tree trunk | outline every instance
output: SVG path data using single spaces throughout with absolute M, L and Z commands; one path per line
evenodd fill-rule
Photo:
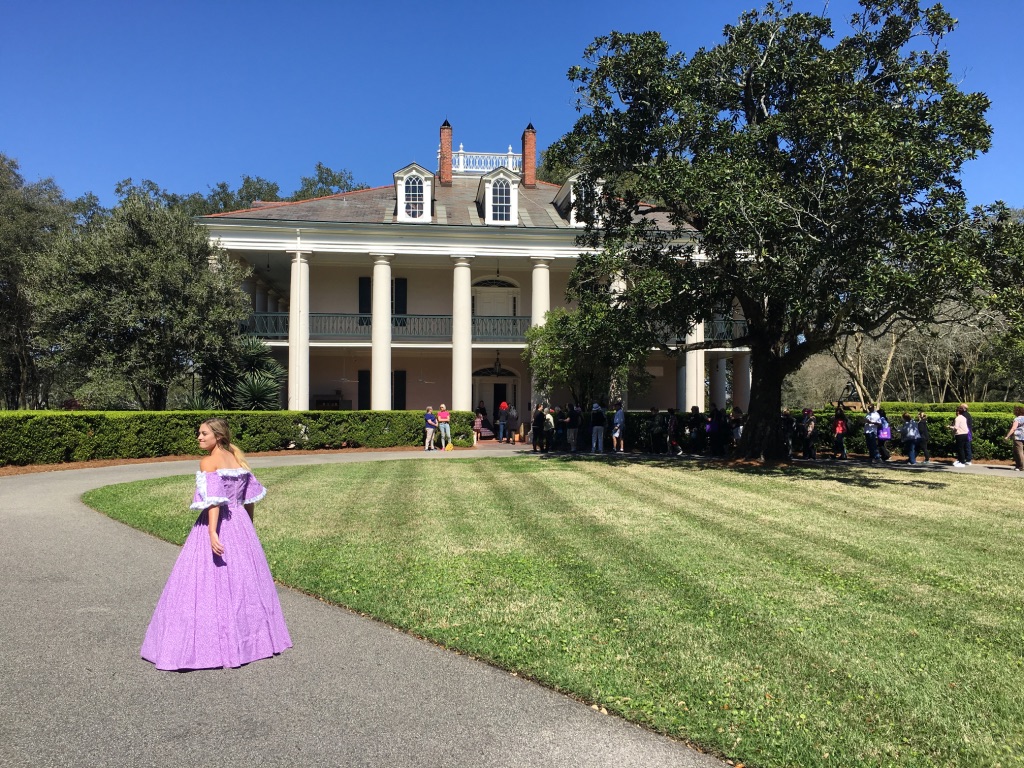
M 782 387 L 788 369 L 776 358 L 770 354 L 757 354 L 756 347 L 751 359 L 751 382 L 750 401 L 741 443 L 741 453 L 747 459 L 786 460 L 788 456 L 781 420 L 782 404 Z

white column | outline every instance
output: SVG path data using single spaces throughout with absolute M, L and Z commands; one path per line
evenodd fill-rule
M 392 322 L 391 302 L 392 294 L 391 261 L 393 254 L 370 253 L 373 260 L 371 323 L 371 410 L 390 410 L 392 406 L 392 365 L 391 356 Z
M 310 262 L 312 253 L 304 251 L 292 251 L 290 296 L 289 304 L 288 389 L 288 410 L 308 410 L 309 406 L 309 278 Z
M 452 331 L 452 387 L 451 406 L 453 410 L 473 411 L 472 392 L 472 277 L 471 262 L 474 256 L 453 256 L 454 265 L 453 274 Z
M 530 257 L 533 263 L 532 276 L 532 288 L 531 325 L 535 326 L 544 324 L 546 314 L 550 309 L 551 305 L 550 298 L 550 288 L 549 257 Z
M 726 383 L 727 379 L 726 371 L 727 365 L 727 361 L 725 357 L 719 357 L 711 359 L 710 384 L 710 399 L 719 408 L 724 408 L 726 403 L 727 391 Z
M 745 414 L 749 408 L 751 385 L 751 356 L 749 352 L 744 352 L 733 355 L 733 404 L 742 409 Z
M 704 409 L 705 393 L 704 382 L 705 378 L 704 355 L 704 349 L 685 352 L 686 385 L 685 396 L 687 410 L 696 404 L 702 412 Z M 695 326 L 691 333 L 686 336 L 686 344 L 697 343 L 704 341 L 704 330 L 703 323 Z

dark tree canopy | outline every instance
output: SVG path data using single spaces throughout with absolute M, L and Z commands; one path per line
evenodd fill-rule
M 139 407 L 151 410 L 166 409 L 169 388 L 195 366 L 235 355 L 240 325 L 250 311 L 247 298 L 239 286 L 244 275 L 240 267 L 222 256 L 210 243 L 205 229 L 195 223 L 183 208 L 172 204 L 150 183 L 120 185 L 122 198 L 108 216 L 83 231 L 69 232 L 57 242 L 42 274 L 45 283 L 71 287 L 42 296 L 38 310 L 41 318 L 37 334 L 40 344 L 68 365 L 92 373 L 105 373 L 130 384 Z
M 581 216 L 589 223 L 585 243 L 595 254 L 581 257 L 570 286 L 571 293 L 605 287 L 607 304 L 628 315 L 612 342 L 632 351 L 660 346 L 674 353 L 685 350 L 674 345 L 693 325 L 738 302 L 747 320 L 747 334 L 731 344 L 751 348 L 753 383 L 745 450 L 748 455 L 777 455 L 782 381 L 811 355 L 830 348 L 840 337 L 858 331 L 875 332 L 898 320 L 927 320 L 942 299 L 970 297 L 984 274 L 974 249 L 968 247 L 974 232 L 959 179 L 963 164 L 988 148 L 991 130 L 984 117 L 989 102 L 984 94 L 963 92 L 951 77 L 942 41 L 955 24 L 941 6 L 923 8 L 917 0 L 863 0 L 847 35 L 836 40 L 830 18 L 792 11 L 790 3 L 769 4 L 726 27 L 722 43 L 686 59 L 654 32 L 601 36 L 586 51 L 587 66 L 573 68 L 583 117 L 551 150 L 551 166 L 573 161 L 580 170 Z M 659 215 L 675 229 L 672 235 L 652 223 Z M 608 275 L 621 275 L 622 285 L 613 292 Z

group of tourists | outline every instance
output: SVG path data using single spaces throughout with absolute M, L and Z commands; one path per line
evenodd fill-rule
M 931 463 L 928 423 L 925 412 L 920 412 L 915 416 L 908 412 L 903 413 L 896 427 L 891 426 L 885 409 L 868 405 L 863 427 L 869 463 L 886 462 L 892 458 L 888 442 L 898 439 L 908 464 L 915 465 L 919 454 L 924 456 L 923 463 Z M 817 460 L 817 446 L 820 438 L 817 417 L 812 409 L 805 407 L 799 420 L 787 408 L 782 411 L 782 430 L 789 458 L 794 458 L 794 451 L 798 446 L 803 460 Z M 851 430 L 850 421 L 843 406 L 838 404 L 828 427 L 832 442 L 832 459 L 848 460 L 846 440 Z M 961 467 L 972 462 L 968 453 Z
M 738 406 L 728 411 L 712 403 L 706 413 L 694 406 L 687 412 L 669 408 L 663 413 L 653 406 L 638 448 L 651 454 L 728 456 L 737 449 L 744 430 L 745 415 Z M 608 411 L 595 401 L 586 414 L 580 405 L 571 403 L 565 406 L 537 404 L 526 424 L 529 429 L 528 439 L 535 453 L 562 451 L 572 453 L 588 449 L 594 453 L 604 453 L 609 437 L 611 453 L 625 452 L 626 413 L 620 400 Z M 904 412 L 891 425 L 886 410 L 869 404 L 862 423 L 869 463 L 888 462 L 892 457 L 890 446 L 897 442 L 909 465 L 933 463 L 929 447 L 929 427 L 927 414 Z M 828 425 L 819 425 L 816 413 L 807 407 L 797 417 L 787 408 L 782 411 L 782 432 L 787 457 L 818 460 L 818 446 L 827 439 L 819 431 L 827 428 L 834 460 L 848 460 L 847 442 L 852 426 L 845 407 L 838 405 Z M 966 404 L 961 404 L 949 429 L 953 432 L 956 449 L 955 468 L 973 464 L 973 420 Z M 426 408 L 424 450 L 444 450 L 451 445 L 450 413 L 442 403 L 436 413 L 430 405 Z M 521 422 L 515 408 L 502 401 L 493 426 L 498 443 L 513 443 Z M 1005 438 L 1013 443 L 1015 471 L 1024 471 L 1024 407 L 1015 407 L 1013 423 Z M 477 433 L 491 426 L 482 400 L 476 408 L 474 429 Z
M 582 407 L 576 404 L 570 403 L 563 407 L 558 405 L 546 406 L 542 403 L 538 403 L 533 412 L 530 433 L 530 439 L 533 452 L 544 453 L 554 450 L 575 453 L 580 449 L 580 431 L 584 421 Z M 590 445 L 593 452 L 603 452 L 605 427 L 608 420 L 604 411 L 598 403 L 594 403 L 590 415 Z M 620 432 L 624 430 L 624 413 L 621 419 Z

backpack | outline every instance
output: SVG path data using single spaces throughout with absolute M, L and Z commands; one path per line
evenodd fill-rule
M 882 419 L 878 429 L 878 439 L 883 440 L 891 439 L 891 430 L 887 419 L 883 418 Z

